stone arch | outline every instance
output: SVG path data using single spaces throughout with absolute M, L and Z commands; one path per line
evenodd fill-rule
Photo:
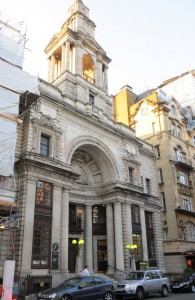
M 79 156 L 78 150 L 81 156 L 83 156 L 82 160 L 84 160 L 88 165 L 88 167 L 90 163 L 96 171 L 100 175 L 101 172 L 102 181 L 98 182 L 102 184 L 119 180 L 119 173 L 118 171 L 119 167 L 114 156 L 110 150 L 105 144 L 98 140 L 91 137 L 84 137 L 82 138 L 78 138 L 74 140 L 68 148 L 66 152 L 66 156 L 65 158 L 67 163 L 71 165 L 73 159 L 75 161 L 75 152 Z M 93 181 L 91 175 L 87 175 L 87 171 L 83 163 L 82 167 L 82 171 L 80 168 L 80 173 L 83 173 L 83 177 L 86 173 L 86 181 L 88 179 L 88 183 Z M 92 158 L 94 162 L 92 165 Z M 77 165 L 77 169 L 79 168 Z M 81 169 L 81 164 L 80 167 Z
M 90 55 L 86 54 L 84 54 L 82 58 L 82 65 L 83 77 L 88 81 L 92 83 L 96 82 L 95 81 L 95 65 L 94 61 Z

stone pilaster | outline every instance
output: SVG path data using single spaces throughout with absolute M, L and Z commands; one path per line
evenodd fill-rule
M 66 52 L 65 65 L 65 69 L 69 71 L 70 67 L 70 42 L 68 41 L 66 41 Z
M 65 44 L 63 44 L 61 50 L 61 72 L 62 74 L 65 70 L 65 64 L 66 50 Z
M 147 242 L 146 227 L 145 216 L 145 212 L 144 208 L 140 207 L 140 214 L 141 222 L 142 238 L 142 243 L 143 255 L 143 259 L 144 261 L 148 261 L 148 251 Z
M 114 248 L 115 250 L 114 243 L 114 224 L 113 209 L 113 205 L 111 204 L 106 204 L 106 210 L 107 234 L 107 259 L 108 265 L 107 274 L 112 274 L 114 273 L 115 263 L 115 253 Z
M 121 203 L 119 202 L 115 202 L 114 205 L 114 218 L 115 236 L 115 242 L 116 260 L 116 269 L 124 271 L 124 263 L 123 244 L 123 240 L 122 227 L 121 208 Z M 116 271 L 117 274 L 117 270 Z
M 86 234 L 85 238 L 86 254 L 86 259 L 85 259 L 87 266 L 88 264 L 90 269 L 92 272 L 93 266 L 93 251 L 92 244 L 93 240 L 92 235 L 92 205 L 86 205 L 85 209 L 86 215 Z
M 67 273 L 68 273 L 68 251 L 69 233 L 69 189 L 67 188 L 63 188 L 62 195 L 62 201 L 61 220 L 61 271 Z
M 21 267 L 21 274 L 24 273 L 22 274 L 30 273 L 31 268 L 32 248 L 33 237 L 34 219 L 35 202 L 36 190 L 36 182 L 35 180 L 27 179 L 26 200 L 25 214 L 23 236 L 22 260 Z
M 50 63 L 49 76 L 49 82 L 52 82 L 55 78 L 55 56 L 56 55 L 52 54 L 50 59 Z

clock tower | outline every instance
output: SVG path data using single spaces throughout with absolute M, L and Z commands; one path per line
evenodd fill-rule
M 95 39 L 95 31 L 96 25 L 89 17 L 89 10 L 84 4 L 82 0 L 76 0 L 68 12 L 68 18 L 62 26 L 60 31 L 55 34 L 45 49 L 45 51 L 48 56 L 49 66 L 48 81 L 59 88 L 66 97 L 66 101 L 70 104 L 85 110 L 90 113 L 95 114 L 100 118 L 103 117 L 112 118 L 112 101 L 108 94 L 108 76 L 107 78 L 108 65 L 111 61 L 104 50 L 97 42 Z

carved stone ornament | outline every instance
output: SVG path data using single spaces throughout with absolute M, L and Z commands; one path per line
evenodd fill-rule
M 72 166 L 73 171 L 81 175 L 80 176 L 76 181 L 78 183 L 85 185 L 89 185 L 89 178 L 85 168 L 85 166 L 88 162 L 92 160 L 92 157 L 87 153 L 83 151 L 79 151 L 77 150 L 74 154 L 72 158 L 71 164 Z
M 39 145 L 39 129 L 37 127 L 33 127 L 33 133 L 32 148 L 33 150 L 37 150 Z
M 40 118 L 33 117 L 32 120 L 33 121 L 38 123 L 42 125 L 43 126 L 45 126 L 56 131 L 60 131 L 61 133 L 61 129 L 57 126 L 55 124 L 52 118 L 51 117 L 42 115 Z
M 126 149 L 124 154 L 123 156 L 123 160 L 126 161 L 133 163 L 137 165 L 141 165 L 141 163 L 139 162 L 137 154 L 130 152 Z

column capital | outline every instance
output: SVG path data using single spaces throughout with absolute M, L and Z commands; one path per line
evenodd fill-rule
M 63 192 L 64 191 L 70 191 L 72 188 L 72 186 L 64 185 L 62 187 Z

